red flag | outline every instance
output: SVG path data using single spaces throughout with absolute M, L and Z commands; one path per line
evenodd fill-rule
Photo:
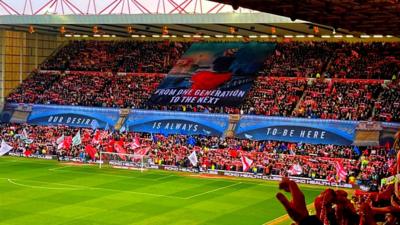
M 86 145 L 85 150 L 85 152 L 94 160 L 95 158 L 95 154 L 96 156 L 97 151 L 94 147 L 90 145 Z
M 24 155 L 27 157 L 29 157 L 32 153 L 28 148 L 26 151 L 25 149 Z
M 85 143 L 90 141 L 90 133 L 87 131 L 85 131 L 83 135 L 83 137 L 82 141 L 85 142 Z
M 229 153 L 231 157 L 236 158 L 238 156 L 238 152 L 239 151 L 233 149 L 229 150 Z
M 289 174 L 292 175 L 301 175 L 303 171 L 302 172 L 302 168 L 299 164 L 296 164 L 292 165 L 288 171 Z
M 123 147 L 123 142 L 121 141 L 115 141 L 114 146 L 114 148 L 116 152 L 125 154 L 127 153 L 125 149 Z M 126 160 L 126 156 L 125 155 L 119 154 L 119 155 L 122 160 Z
M 336 161 L 336 165 L 335 166 L 338 180 L 341 181 L 346 181 L 346 179 L 347 173 L 343 167 L 343 166 L 340 162 Z
M 141 148 L 136 150 L 134 155 L 132 159 L 136 160 L 139 159 L 143 158 L 143 156 L 147 155 L 147 154 L 150 149 L 149 145 L 148 147 Z
M 352 49 L 351 54 L 352 56 L 356 58 L 359 58 L 359 53 L 357 51 L 353 50 Z
M 103 141 L 101 140 L 108 137 L 108 132 L 106 131 L 96 130 L 96 131 L 92 140 L 92 144 L 100 144 L 98 143 L 102 144 L 101 142 Z
M 64 145 L 65 149 L 70 149 L 72 144 L 72 136 L 66 136 L 64 140 Z
M 67 150 L 69 150 L 71 146 L 72 142 L 72 136 L 67 136 L 65 137 L 64 137 L 58 145 L 58 149 L 62 149 L 63 148 Z
M 150 147 L 146 147 L 139 149 L 135 151 L 135 154 L 144 156 L 144 155 L 148 154 L 147 153 L 150 149 Z
M 387 141 L 385 144 L 385 150 L 388 151 L 390 150 L 390 146 L 391 147 L 389 142 Z
M 243 168 L 243 172 L 247 172 L 253 162 L 254 161 L 250 159 L 245 156 L 242 155 L 241 160 Z
M 140 141 L 138 137 L 139 136 L 136 136 L 132 144 L 131 145 L 132 148 L 135 149 L 141 146 Z
M 100 140 L 100 133 L 101 131 L 100 130 L 96 130 L 94 136 L 92 140 L 92 144 L 98 144 Z
M 109 152 L 114 152 L 114 146 L 115 140 L 111 140 L 106 146 L 106 151 Z

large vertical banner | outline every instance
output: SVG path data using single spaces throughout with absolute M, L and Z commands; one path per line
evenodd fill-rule
M 237 106 L 242 101 L 252 85 L 259 69 L 261 68 L 266 57 L 275 49 L 275 43 L 243 42 L 210 42 L 208 43 L 195 43 L 190 48 L 177 63 L 170 72 L 151 97 L 149 104 L 165 105 L 174 104 L 182 104 L 228 106 Z

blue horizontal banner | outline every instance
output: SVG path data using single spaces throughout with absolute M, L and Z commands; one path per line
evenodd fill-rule
M 32 124 L 41 125 L 62 125 L 76 127 L 104 128 L 108 126 L 110 127 L 114 127 L 119 118 L 119 109 L 113 108 L 103 108 L 89 107 L 71 106 L 49 105 L 34 105 L 31 113 L 28 119 L 28 123 Z
M 151 133 L 172 134 L 197 135 L 216 136 L 221 136 L 229 126 L 229 116 L 220 114 L 193 113 L 161 111 L 141 110 L 132 110 L 127 119 L 125 125 L 130 131 Z
M 18 108 L 19 104 L 15 103 L 8 103 L 6 104 L 5 104 L 3 109 L 0 113 L 0 122 L 3 123 L 9 123 L 15 110 Z
M 292 118 L 276 117 L 271 117 L 244 115 L 240 120 L 235 133 L 238 138 L 246 138 L 256 140 L 273 140 L 293 142 L 299 142 L 317 144 L 351 145 L 354 140 L 355 131 L 358 121 L 352 121 L 326 120 L 314 119 Z

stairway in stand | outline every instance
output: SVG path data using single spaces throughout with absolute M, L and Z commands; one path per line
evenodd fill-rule
M 130 112 L 130 109 L 128 108 L 124 109 L 120 109 L 120 116 L 115 126 L 115 130 L 119 130 L 123 125 L 124 124 L 126 119 Z

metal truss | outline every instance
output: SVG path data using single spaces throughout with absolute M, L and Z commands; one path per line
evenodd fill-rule
M 46 0 L 43 4 L 39 5 L 35 0 L 24 0 L 23 8 L 20 1 L 10 0 L 0 0 L 0 15 L 45 15 L 49 14 L 64 15 L 93 15 L 116 14 L 205 14 L 225 12 L 232 7 L 223 4 L 203 0 Z

